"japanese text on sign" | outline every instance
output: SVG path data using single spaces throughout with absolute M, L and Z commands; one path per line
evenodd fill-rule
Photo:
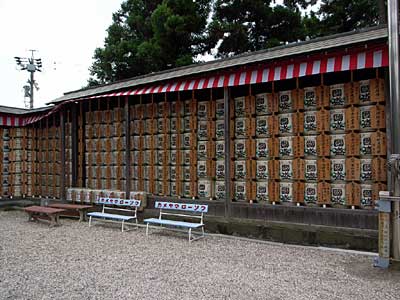
M 158 202 L 158 200 L 155 204 L 155 208 L 166 209 L 176 210 L 180 210 L 196 212 L 201 212 L 206 213 L 208 210 L 208 205 L 194 204 L 177 203 L 167 202 Z
M 123 206 L 128 206 L 139 207 L 141 202 L 140 200 L 130 199 L 111 198 L 109 198 L 99 197 L 97 203 L 100 204 L 114 205 Z

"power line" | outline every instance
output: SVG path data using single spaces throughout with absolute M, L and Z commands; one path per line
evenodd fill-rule
M 16 56 L 15 59 L 18 67 L 22 70 L 27 70 L 30 74 L 30 79 L 27 80 L 28 85 L 23 85 L 24 93 L 24 97 L 29 99 L 29 103 L 25 103 L 25 107 L 32 109 L 34 101 L 34 89 L 39 90 L 38 84 L 34 78 L 34 73 L 37 71 L 41 72 L 42 64 L 41 58 L 34 58 L 34 53 L 38 50 L 28 50 L 32 52 L 30 58 Z

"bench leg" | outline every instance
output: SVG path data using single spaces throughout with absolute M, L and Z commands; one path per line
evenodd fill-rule
M 149 223 L 147 223 L 146 230 L 146 236 L 148 236 L 149 227 Z
M 122 220 L 122 232 L 124 232 L 124 220 Z
M 191 243 L 191 229 L 190 227 L 188 232 L 189 236 L 189 243 Z
M 89 227 L 91 227 L 91 223 L 92 217 L 91 215 L 89 218 Z
M 85 220 L 85 215 L 84 211 L 80 210 L 78 210 L 79 216 L 79 222 L 81 222 Z

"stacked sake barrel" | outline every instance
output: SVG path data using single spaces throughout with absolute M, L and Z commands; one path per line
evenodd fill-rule
M 122 191 L 118 190 L 97 189 L 81 188 L 68 188 L 66 192 L 66 201 L 74 203 L 83 204 L 95 204 L 99 197 L 111 198 L 124 199 L 133 199 L 141 201 L 141 207 L 146 207 L 147 193 L 143 192 L 138 192 L 134 191 L 130 192 L 129 197 L 126 197 L 126 193 Z
M 214 127 L 215 129 L 213 135 L 215 138 L 215 150 L 214 154 L 215 160 L 215 178 L 216 178 L 214 190 L 214 195 L 217 200 L 225 200 L 226 194 L 225 175 L 226 177 L 225 166 L 225 139 L 224 141 L 225 133 L 225 128 L 224 124 L 225 112 L 224 99 L 219 99 L 215 101 L 215 118 L 216 118 Z
M 42 124 L 38 128 L 32 129 L 34 131 L 33 148 L 33 152 L 34 168 L 32 177 L 34 182 L 34 193 L 36 196 L 58 198 L 60 197 L 60 174 L 61 170 L 60 159 L 60 127 L 55 125 L 49 126 L 47 121 L 46 124 Z
M 156 107 L 152 102 L 147 104 L 136 104 L 130 107 L 131 131 L 131 136 L 131 184 L 130 186 L 132 191 L 144 190 L 150 193 L 154 193 L 155 182 L 156 178 L 155 173 L 156 169 L 155 164 L 157 161 L 157 150 L 155 142 L 157 137 L 157 126 L 155 117 L 156 113 Z
M 254 183 L 254 168 L 256 161 L 254 160 L 255 154 L 255 141 L 254 137 L 255 133 L 255 117 L 254 113 L 255 107 L 254 103 L 255 99 L 252 95 L 245 97 L 236 97 L 232 103 L 233 106 L 231 110 L 234 113 L 230 116 L 231 136 L 233 139 L 233 158 L 231 170 L 232 170 L 232 174 L 230 174 L 233 183 L 232 186 L 232 195 L 235 201 L 250 201 L 254 200 L 254 191 L 253 187 Z
M 6 177 L 9 184 L 9 194 L 13 197 L 21 197 L 32 196 L 32 141 L 30 131 L 28 128 L 10 128 L 8 131 L 9 139 L 7 147 L 3 150 L 10 152 L 5 152 L 5 158 L 8 154 L 8 165 L 6 168 L 6 173 L 3 172 L 4 180 Z M 8 170 L 8 177 L 7 173 Z
M 264 93 L 255 95 L 255 160 L 255 200 L 259 203 L 265 203 L 269 201 L 273 202 L 277 200 L 276 190 L 278 186 L 277 179 L 279 179 L 277 172 L 278 156 L 276 144 L 278 142 L 277 133 L 277 117 L 275 114 L 277 111 L 277 102 L 272 93 Z
M 216 103 L 213 99 L 206 101 L 199 101 L 197 104 L 197 168 L 198 190 L 198 197 L 201 199 L 211 199 L 215 197 L 214 188 L 216 184 L 214 181 L 216 174 L 215 143 L 216 134 L 215 133 L 215 124 L 216 120 L 215 115 L 215 107 Z M 221 179 L 221 173 L 219 177 Z
M 117 106 L 111 109 L 88 112 L 85 115 L 85 151 L 85 173 L 86 187 L 100 189 L 104 188 L 107 189 L 123 190 L 125 187 L 124 166 L 125 162 L 124 149 L 124 118 L 123 109 Z
M 303 194 L 304 184 L 301 180 L 303 179 L 299 171 L 300 170 L 304 155 L 303 118 L 304 118 L 302 101 L 299 101 L 298 90 L 281 91 L 276 93 L 278 109 L 277 118 L 277 134 L 278 152 L 279 162 L 275 162 L 275 166 L 271 167 L 275 172 L 275 179 L 279 181 L 279 188 L 275 187 L 274 197 L 272 200 L 282 203 L 298 203 L 303 201 Z M 278 195 L 275 194 L 278 189 Z
M 10 166 L 9 159 L 10 149 L 9 145 L 10 141 L 9 129 L 7 128 L 0 128 L 0 149 L 2 150 L 0 154 L 0 161 L 1 171 L 0 175 L 1 181 L 1 197 L 8 198 L 10 195 L 10 175 L 9 164 Z

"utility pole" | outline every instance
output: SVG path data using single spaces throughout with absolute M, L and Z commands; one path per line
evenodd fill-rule
M 35 59 L 34 56 L 34 52 L 37 50 L 28 50 L 31 51 L 31 56 L 30 58 L 20 57 L 14 57 L 16 61 L 18 67 L 20 67 L 20 70 L 25 70 L 29 72 L 30 72 L 30 78 L 27 83 L 30 84 L 24 86 L 25 97 L 29 97 L 29 103 L 28 107 L 29 109 L 33 109 L 34 97 L 34 89 L 39 90 L 38 84 L 37 83 L 34 78 L 34 73 L 37 71 L 41 72 L 42 64 L 42 62 L 40 58 Z

